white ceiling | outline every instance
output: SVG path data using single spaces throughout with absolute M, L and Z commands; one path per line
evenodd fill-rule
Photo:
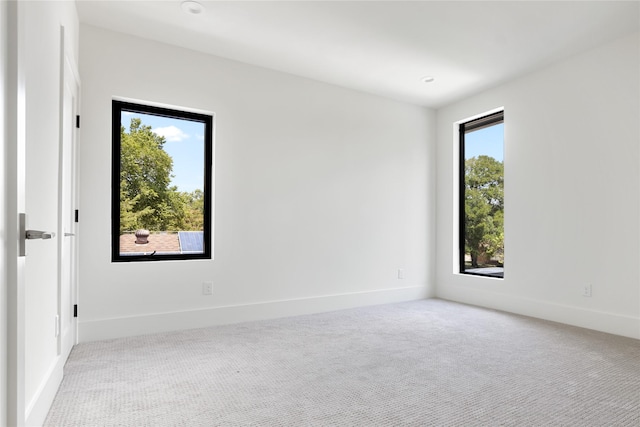
M 166 0 L 156 1 L 77 0 L 81 22 L 175 45 L 247 63 L 428 107 L 439 107 L 579 52 L 640 30 L 640 1 L 635 1 L 337 1 L 201 1 L 206 11 L 198 16 L 181 12 L 181 1 Z M 426 84 L 420 79 L 426 75 L 435 77 L 435 82 Z

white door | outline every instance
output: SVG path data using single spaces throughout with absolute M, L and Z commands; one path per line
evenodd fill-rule
M 63 80 L 61 114 L 61 133 L 59 167 L 59 236 L 59 274 L 58 311 L 60 320 L 59 353 L 66 360 L 73 346 L 77 341 L 77 324 L 74 315 L 74 308 L 77 296 L 76 236 L 75 210 L 77 206 L 76 164 L 77 154 L 77 114 L 79 83 L 75 72 L 76 68 L 71 62 L 70 58 L 65 54 L 63 60 Z
M 74 71 L 74 66 L 66 66 L 63 47 L 55 54 L 55 46 L 64 46 L 64 38 L 38 40 L 42 35 L 26 28 L 39 28 L 47 14 L 38 8 L 42 5 L 28 2 L 2 2 L 0 9 L 4 17 L 0 23 L 1 40 L 6 51 L 3 56 L 6 75 L 0 76 L 4 81 L 4 154 L 2 168 L 4 174 L 6 227 L 4 235 L 6 260 L 6 323 L 6 345 L 6 359 L 1 360 L 6 367 L 0 397 L 6 400 L 6 412 L 0 420 L 0 425 L 40 424 L 46 415 L 47 404 L 54 395 L 60 380 L 64 361 L 75 341 L 75 331 L 72 307 L 75 301 L 75 251 L 73 239 L 68 244 L 64 234 L 69 225 L 61 219 L 61 211 L 74 210 L 75 196 L 75 131 L 72 127 L 76 112 L 78 87 L 77 78 L 67 79 L 65 68 Z M 56 237 L 24 240 L 25 232 L 18 229 L 24 212 L 29 213 L 26 228 L 56 232 Z M 60 70 L 58 84 L 51 79 L 56 68 Z M 50 26 L 47 35 L 52 33 Z

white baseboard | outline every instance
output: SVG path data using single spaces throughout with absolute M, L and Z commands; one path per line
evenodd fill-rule
M 171 312 L 78 322 L 79 342 L 85 342 L 164 332 L 267 319 L 317 313 L 364 306 L 423 299 L 430 296 L 426 286 L 408 287 L 295 299 L 263 302 L 239 305 L 214 307 L 210 308 L 175 312 Z
M 436 297 L 452 301 L 489 308 L 566 324 L 632 338 L 640 339 L 640 317 L 636 317 L 586 309 L 578 307 L 565 305 L 482 290 L 476 290 L 465 287 L 450 287 L 446 289 L 438 289 Z
M 25 411 L 25 426 L 29 427 L 42 426 L 50 409 L 63 378 L 63 368 L 66 360 L 58 356 L 52 364 L 31 401 L 27 403 Z

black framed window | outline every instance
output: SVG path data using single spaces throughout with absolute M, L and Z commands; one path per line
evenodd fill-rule
M 460 148 L 459 181 L 460 185 L 459 218 L 459 260 L 461 273 L 504 278 L 504 112 L 500 111 L 459 125 Z
M 213 118 L 209 115 L 114 100 L 112 108 L 112 262 L 201 259 L 211 259 L 212 251 L 211 231 L 212 227 L 212 158 Z

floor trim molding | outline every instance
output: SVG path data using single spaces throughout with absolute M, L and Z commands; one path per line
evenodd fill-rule
M 486 291 L 474 290 L 467 287 L 450 287 L 445 290 L 439 289 L 436 297 L 451 301 L 484 307 L 561 323 L 632 338 L 640 339 L 640 317 L 636 317 L 588 309 L 499 293 Z
M 25 426 L 41 426 L 44 422 L 56 395 L 63 378 L 63 374 L 64 362 L 61 356 L 57 356 L 35 394 L 32 400 L 28 402 L 25 411 Z
M 172 331 L 251 321 L 316 313 L 365 306 L 423 299 L 431 296 L 426 286 L 407 287 L 321 296 L 306 298 L 262 302 L 239 305 L 220 306 L 202 309 L 139 315 L 135 316 L 83 321 L 78 321 L 79 342 L 85 342 Z

